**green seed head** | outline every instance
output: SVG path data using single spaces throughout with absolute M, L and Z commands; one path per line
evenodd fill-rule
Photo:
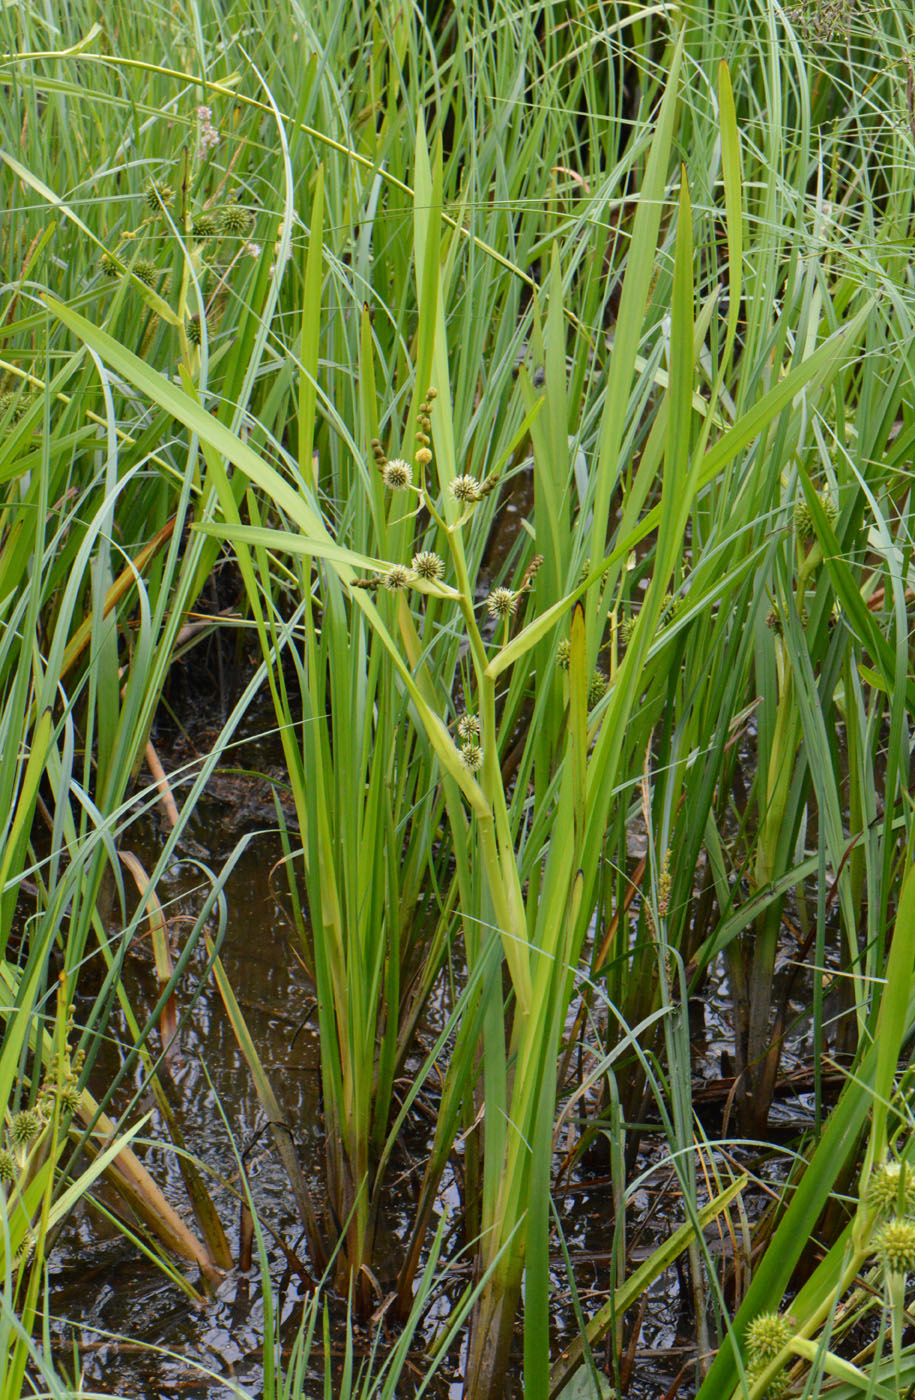
M 517 607 L 518 596 L 513 590 L 503 587 L 491 591 L 486 600 L 486 606 L 490 616 L 499 619 L 504 619 L 513 615 Z
M 18 1173 L 18 1166 L 14 1155 L 7 1147 L 0 1149 L 0 1184 L 6 1185 L 12 1182 L 16 1177 Z
M 43 1118 L 37 1109 L 23 1109 L 13 1116 L 9 1131 L 11 1141 L 18 1147 L 28 1147 L 40 1134 L 43 1127 Z
M 220 233 L 229 236 L 245 236 L 251 229 L 253 222 L 253 216 L 250 210 L 239 204 L 227 205 L 221 212 L 219 219 Z
M 464 764 L 470 772 L 474 773 L 478 771 L 482 765 L 483 761 L 483 753 L 476 743 L 469 741 L 461 745 L 461 754 Z
M 594 671 L 589 685 L 587 702 L 590 709 L 602 699 L 606 692 L 608 687 L 608 681 L 605 675 L 599 669 Z
M 457 721 L 457 733 L 462 740 L 474 744 L 478 743 L 481 732 L 481 724 L 477 714 L 465 713 Z
M 779 1400 L 786 1394 L 788 1386 L 788 1371 L 783 1368 L 776 1372 L 762 1393 L 762 1400 Z M 752 1386 L 758 1379 L 763 1367 L 751 1367 L 747 1370 L 747 1380 Z
M 199 239 L 204 239 L 217 236 L 221 229 L 221 224 L 218 218 L 208 213 L 201 213 L 194 218 L 191 231 L 194 238 Z
M 192 344 L 199 346 L 202 341 L 202 322 L 199 314 L 194 314 L 188 320 L 186 324 L 186 332 L 188 341 Z
M 108 253 L 104 253 L 100 258 L 98 263 L 100 273 L 106 278 L 112 280 L 119 278 L 121 274 L 121 270 L 116 261 Z
M 625 647 L 629 645 L 633 635 L 637 619 L 633 616 L 627 616 L 620 621 L 619 628 L 619 637 L 621 644 Z
M 915 1215 L 915 1171 L 899 1162 L 888 1160 L 873 1169 L 867 1186 L 866 1197 L 867 1204 L 882 1211 L 895 1211 L 898 1205 L 900 1185 L 904 1173 L 903 1196 L 904 1208 Z
M 437 581 L 443 578 L 445 571 L 444 561 L 435 552 L 425 551 L 414 555 L 412 562 L 412 568 L 418 577 L 429 582 Z
M 783 1349 L 795 1332 L 795 1322 L 790 1316 L 774 1313 L 762 1313 L 751 1321 L 747 1328 L 746 1337 L 746 1347 L 751 1363 L 760 1368 L 769 1362 Z
M 131 269 L 135 277 L 149 287 L 155 287 L 159 277 L 159 270 L 154 263 L 148 260 L 142 259 L 133 264 Z
M 449 485 L 449 491 L 455 501 L 466 504 L 478 502 L 481 494 L 479 482 L 473 476 L 466 474 L 455 477 Z
M 412 482 L 412 468 L 405 460 L 397 458 L 385 462 L 382 468 L 382 478 L 386 487 L 393 491 L 402 491 L 408 489 Z
M 800 498 L 797 502 L 794 509 L 794 524 L 797 535 L 805 543 L 810 543 L 814 538 L 816 533 L 813 519 L 809 506 L 805 498 Z M 838 513 L 836 503 L 828 492 L 817 492 L 817 498 L 830 524 L 834 522 Z
M 392 592 L 402 591 L 409 588 L 414 578 L 412 571 L 404 566 L 396 565 L 386 574 L 383 581 L 386 589 Z
M 148 208 L 153 212 L 157 212 L 162 208 L 168 208 L 173 204 L 175 195 L 173 187 L 166 183 L 161 183 L 151 179 L 145 187 L 144 196 Z
M 567 670 L 569 666 L 571 650 L 570 638 L 561 638 L 557 647 L 557 662 L 562 669 Z
M 889 1221 L 877 1234 L 874 1241 L 876 1252 L 887 1270 L 905 1275 L 915 1271 L 915 1220 L 898 1217 Z

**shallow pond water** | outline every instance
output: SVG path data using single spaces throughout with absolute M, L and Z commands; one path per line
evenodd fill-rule
M 249 716 L 247 738 L 213 777 L 160 889 L 176 950 L 206 896 L 199 861 L 218 871 L 244 836 L 248 841 L 226 886 L 227 922 L 221 957 L 296 1144 L 309 1189 L 320 1203 L 322 1149 L 319 1062 L 312 990 L 296 953 L 296 933 L 286 907 L 273 793 L 282 795 L 280 755 L 267 710 L 258 705 Z M 211 1301 L 196 1307 L 97 1212 L 83 1205 L 57 1243 L 51 1262 L 51 1308 L 63 1358 L 71 1357 L 75 1337 L 86 1384 L 126 1396 L 221 1400 L 238 1386 L 253 1397 L 260 1396 L 264 1307 L 259 1269 L 229 1272 Z M 271 1143 L 264 1114 L 214 985 L 201 983 L 207 957 L 200 947 L 185 979 L 177 1010 L 188 1013 L 171 1071 L 171 1097 L 188 1147 L 212 1174 L 214 1198 L 236 1260 L 240 1243 L 238 1151 L 242 1154 L 259 1217 L 266 1227 L 271 1283 L 284 1354 L 288 1356 L 309 1290 L 307 1272 L 290 1267 L 289 1253 L 307 1263 L 290 1189 Z M 693 1394 L 696 1346 L 691 1289 L 683 1266 L 670 1269 L 647 1292 L 638 1317 L 626 1319 L 624 1370 L 632 1380 L 627 1394 L 646 1400 Z M 597 1160 L 562 1183 L 555 1203 L 585 1316 L 606 1301 L 613 1263 L 614 1195 L 607 1165 Z M 627 1207 L 627 1252 L 631 1269 L 683 1220 L 679 1191 L 661 1136 L 644 1135 L 635 1169 L 645 1177 Z M 718 1114 L 725 1096 L 720 1087 L 732 1043 L 722 967 L 692 1014 L 697 1097 L 706 1085 L 711 1114 Z M 181 1174 L 154 1111 L 142 1156 L 179 1210 L 188 1216 Z M 215 731 L 203 705 L 183 731 L 162 734 L 161 754 L 169 772 L 205 753 Z M 150 947 L 140 938 L 128 961 L 126 980 L 139 1015 L 150 1010 L 158 997 Z M 135 824 L 124 842 L 150 870 L 169 829 L 156 809 Z M 554 1261 L 556 1343 L 575 1334 L 575 1314 L 558 1245 Z M 781 1099 L 775 1114 L 786 1132 L 812 1121 L 809 1093 Z M 460 1400 L 460 1355 L 450 1358 L 430 1395 Z M 411 1216 L 410 1197 L 385 1220 L 394 1258 Z M 114 1037 L 96 1068 L 97 1088 L 118 1069 L 125 1052 Z M 786 1068 L 795 1068 L 809 1051 L 803 1017 L 787 1049 Z M 429 1314 L 429 1334 L 446 1319 L 451 1300 L 446 1290 Z M 324 1395 L 319 1339 L 308 1394 Z M 143 1084 L 137 1076 L 120 1091 L 120 1108 Z M 776 1183 L 784 1174 L 777 1154 L 763 1170 Z M 764 1190 L 746 1203 L 751 1218 L 764 1207 Z M 457 1192 L 446 1177 L 442 1204 L 457 1205 Z M 426 1132 L 420 1122 L 412 1148 L 420 1161 Z M 357 1359 L 371 1350 L 369 1333 L 358 1333 Z M 727 1247 L 711 1230 L 708 1241 L 713 1254 Z M 384 1355 L 386 1321 L 381 1317 L 378 1359 Z M 596 1357 L 611 1371 L 611 1356 L 605 1345 Z M 346 1314 L 340 1299 L 333 1310 L 336 1327 Z M 455 1294 L 467 1279 L 459 1270 L 452 1276 Z

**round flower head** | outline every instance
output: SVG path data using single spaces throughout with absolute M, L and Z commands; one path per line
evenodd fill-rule
M 8 1184 L 14 1180 L 18 1173 L 18 1167 L 13 1153 L 7 1147 L 0 1149 L 0 1183 L 4 1184 Z
M 10 1138 L 15 1145 L 20 1147 L 27 1146 L 37 1138 L 41 1132 L 43 1125 L 43 1120 L 37 1109 L 25 1109 L 20 1111 L 13 1117 L 10 1127 Z
M 194 238 L 202 239 L 216 236 L 220 231 L 220 221 L 214 216 L 208 213 L 201 213 L 194 218 L 191 231 Z
M 159 270 L 152 261 L 141 259 L 133 265 L 131 270 L 136 278 L 148 286 L 154 287 L 158 279 L 159 274 Z
M 395 592 L 407 589 L 413 581 L 413 575 L 411 570 L 401 565 L 396 565 L 384 576 L 384 586 L 388 591 Z
M 202 324 L 200 314 L 194 314 L 189 319 L 186 325 L 186 332 L 188 341 L 193 344 L 199 346 L 202 340 Z
M 435 552 L 425 551 L 414 555 L 412 562 L 412 568 L 419 578 L 430 582 L 442 579 L 445 571 L 444 561 Z
M 797 501 L 794 510 L 794 521 L 795 529 L 800 539 L 806 543 L 813 540 L 816 532 L 812 514 L 806 500 L 802 498 Z M 834 522 L 837 516 L 837 507 L 831 496 L 827 493 L 819 492 L 816 496 L 830 524 Z
M 171 206 L 174 200 L 174 189 L 170 185 L 152 180 L 147 183 L 144 193 L 144 198 L 149 209 L 153 212 L 157 212 L 162 208 L 167 208 Z
M 783 1349 L 795 1332 L 794 1320 L 788 1316 L 770 1312 L 761 1314 L 754 1318 L 747 1327 L 746 1338 L 747 1352 L 754 1365 L 767 1364 Z
M 557 662 L 562 669 L 568 669 L 571 651 L 571 644 L 569 638 L 561 638 L 557 647 Z
M 81 1098 L 81 1093 L 76 1083 L 64 1081 L 59 1092 L 59 1101 L 62 1112 L 72 1114 L 77 1111 Z
M 475 742 L 479 740 L 481 729 L 479 717 L 475 714 L 464 713 L 457 721 L 457 732 L 460 738 L 465 741 Z
M 781 1368 L 768 1383 L 762 1394 L 762 1400 L 781 1400 L 788 1390 L 788 1373 L 786 1368 Z M 747 1371 L 747 1379 L 751 1385 L 756 1384 L 765 1365 L 757 1367 L 749 1367 Z
M 412 482 L 412 468 L 404 459 L 393 459 L 385 462 L 382 471 L 382 478 L 386 487 L 393 491 L 400 491 L 408 489 Z
M 220 231 L 224 234 L 231 236 L 242 236 L 248 234 L 253 222 L 253 217 L 249 209 L 239 204 L 233 204 L 225 207 L 220 213 Z
M 903 1274 L 915 1273 L 915 1220 L 898 1217 L 889 1221 L 878 1234 L 875 1239 L 876 1250 L 886 1269 Z
M 468 741 L 463 744 L 461 748 L 461 753 L 462 759 L 465 765 L 472 773 L 477 772 L 482 765 L 483 759 L 483 752 L 474 742 Z
M 518 595 L 510 589 L 501 587 L 491 591 L 486 600 L 487 610 L 492 617 L 504 619 L 513 615 L 517 607 Z
M 449 485 L 449 490 L 454 500 L 461 503 L 473 503 L 478 501 L 481 495 L 480 484 L 473 476 L 464 474 L 454 478 Z
M 874 1168 L 867 1185 L 866 1198 L 868 1205 L 883 1210 L 895 1210 L 898 1204 L 900 1183 L 902 1179 L 903 1166 L 900 1162 L 889 1160 Z M 915 1212 L 915 1170 L 906 1164 L 903 1191 L 903 1202 L 905 1210 Z
M 605 675 L 599 670 L 595 670 L 589 683 L 588 696 L 588 703 L 589 707 L 596 705 L 603 697 L 608 687 L 608 681 Z
M 117 279 L 120 275 L 120 268 L 115 260 L 108 254 L 104 252 L 99 261 L 99 270 L 104 277 L 111 279 Z

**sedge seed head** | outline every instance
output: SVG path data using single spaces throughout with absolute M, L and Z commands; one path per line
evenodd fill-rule
M 191 316 L 186 323 L 186 332 L 188 341 L 192 344 L 199 346 L 202 341 L 202 322 L 199 313 Z
M 480 740 L 481 729 L 480 719 L 478 715 L 470 713 L 465 713 L 457 720 L 457 732 L 461 740 L 476 743 Z
M 424 551 L 413 556 L 412 569 L 418 577 L 428 582 L 438 581 L 443 578 L 445 571 L 444 561 L 435 553 L 431 551 Z
M 897 1161 L 888 1160 L 875 1167 L 868 1182 L 866 1193 L 866 1201 L 869 1206 L 884 1211 L 895 1210 L 898 1204 L 900 1183 L 904 1172 L 903 1199 L 906 1211 L 915 1212 L 915 1172 L 912 1168 Z
M 503 587 L 491 591 L 486 600 L 487 610 L 491 617 L 498 619 L 507 619 L 515 613 L 519 596 L 513 590 Z
M 193 220 L 191 232 L 193 237 L 201 240 L 217 236 L 221 228 L 220 220 L 212 214 L 204 212 L 197 215 Z
M 13 1116 L 10 1126 L 10 1139 L 18 1147 L 26 1147 L 30 1144 L 40 1135 L 43 1125 L 43 1118 L 37 1109 L 23 1109 Z
M 770 1312 L 759 1315 L 748 1324 L 746 1335 L 746 1347 L 751 1363 L 760 1367 L 768 1363 L 785 1347 L 795 1331 L 794 1319 L 786 1315 Z
M 220 233 L 232 237 L 239 237 L 247 235 L 253 225 L 253 216 L 250 210 L 239 204 L 231 204 L 222 209 L 219 218 Z
M 111 280 L 117 279 L 120 276 L 121 270 L 116 261 L 108 253 L 104 253 L 100 258 L 98 263 L 100 273 L 105 277 Z
M 136 278 L 143 283 L 151 288 L 155 287 L 157 281 L 159 276 L 159 270 L 154 263 L 148 260 L 142 259 L 134 263 L 131 270 Z
M 779 1400 L 786 1394 L 788 1386 L 788 1373 L 786 1368 L 781 1368 L 772 1378 L 763 1392 L 762 1400 Z M 747 1371 L 747 1379 L 750 1385 L 754 1385 L 765 1368 L 764 1364 L 757 1367 L 750 1366 Z
M 0 1151 L 0 1184 L 6 1185 L 14 1181 L 18 1173 L 18 1165 L 14 1154 L 9 1149 L 4 1147 Z
M 391 592 L 403 591 L 410 586 L 414 578 L 412 571 L 403 565 L 395 565 L 384 577 L 384 587 Z
M 571 651 L 571 644 L 569 638 L 561 638 L 557 647 L 557 662 L 562 669 L 567 670 L 569 666 Z
M 405 460 L 397 458 L 385 462 L 382 468 L 382 478 L 386 487 L 393 491 L 402 491 L 408 489 L 412 482 L 412 468 Z
M 483 764 L 483 751 L 477 744 L 471 741 L 467 741 L 461 747 L 461 755 L 463 763 L 471 773 L 477 772 Z
M 477 502 L 480 498 L 480 485 L 476 478 L 468 474 L 464 474 L 454 478 L 449 485 L 449 491 L 455 501 L 459 503 L 468 504 Z
M 874 1241 L 876 1252 L 887 1270 L 905 1275 L 915 1271 L 915 1220 L 902 1217 L 897 1217 L 889 1221 L 877 1234 Z
M 608 681 L 605 675 L 599 669 L 594 671 L 589 684 L 587 703 L 589 708 L 593 707 L 602 699 L 608 688 Z
M 144 198 L 148 208 L 153 212 L 157 212 L 162 208 L 169 208 L 174 202 L 175 192 L 171 185 L 154 180 L 150 180 L 147 184 L 144 191 Z

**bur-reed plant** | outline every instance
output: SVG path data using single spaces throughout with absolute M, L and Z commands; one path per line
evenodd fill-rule
M 856 1002 L 851 1047 L 864 1055 L 881 1011 L 880 979 L 907 833 L 909 515 L 904 470 L 911 441 L 910 284 L 900 244 L 911 207 L 904 172 L 904 50 L 893 13 L 862 17 L 824 53 L 782 14 L 749 6 L 592 16 L 455 7 L 434 21 L 372 9 L 338 19 L 225 8 L 162 22 L 167 61 L 144 59 L 139 16 L 119 11 L 119 51 L 103 52 L 91 33 L 76 54 L 54 53 L 22 17 L 15 71 L 32 114 L 16 187 L 77 229 L 78 247 L 44 305 L 93 352 L 106 402 L 114 474 L 142 459 L 144 507 L 163 527 L 175 490 L 194 525 L 180 606 L 190 606 L 215 558 L 212 535 L 232 539 L 283 735 L 302 844 L 288 856 L 303 954 L 318 986 L 327 1141 L 327 1221 L 311 1226 L 318 1255 L 344 1236 L 337 1259 L 367 1309 L 374 1230 L 404 1109 L 396 1086 L 446 950 L 467 965 L 414 1232 L 394 1282 L 407 1311 L 443 1171 L 461 1138 L 466 1231 L 481 1277 L 466 1384 L 471 1395 L 501 1394 L 523 1283 L 526 1389 L 548 1393 L 549 1195 L 564 1040 L 584 969 L 605 990 L 604 1056 L 629 1055 L 623 1116 L 636 1117 L 650 1081 L 646 1051 L 667 1061 L 671 1144 L 695 1215 L 685 994 L 725 952 L 733 981 L 741 1121 L 759 1132 L 774 1085 L 785 1010 L 771 1011 L 786 905 L 800 922 L 799 956 L 813 952 L 816 1072 L 829 1034 L 824 1015 L 827 915 L 836 905 Z M 76 131 L 104 108 L 123 131 L 93 175 L 96 188 L 125 188 L 103 223 L 66 190 L 81 189 Z M 837 1179 L 836 1150 L 815 1154 L 798 1190 L 811 1227 Z M 74 353 L 42 309 L 10 324 L 18 344 L 37 329 Z M 492 539 L 514 489 L 526 524 L 495 553 Z M 635 897 L 626 840 L 636 826 L 648 836 Z M 40 117 L 62 151 L 54 179 L 33 133 Z M 836 1120 L 859 1130 L 871 1098 L 864 1091 Z M 366 88 L 358 88 L 341 54 L 363 56 Z M 895 1064 L 906 1015 L 882 1041 Z M 294 76 L 285 60 L 294 41 L 307 57 Z M 75 354 L 84 405 L 93 373 Z M 259 254 L 227 244 L 247 233 Z M 176 634 L 162 630 L 162 666 Z

